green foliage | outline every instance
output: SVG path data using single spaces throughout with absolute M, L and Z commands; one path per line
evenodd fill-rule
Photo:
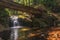
M 34 0 L 16 0 L 14 1 L 20 4 L 22 4 L 26 6 L 32 5 L 33 1 Z
M 52 7 L 57 6 L 57 4 L 56 0 L 44 0 L 40 2 L 47 7 L 49 8 L 47 9 L 52 9 Z
M 8 13 L 4 8 L 0 8 L 0 24 L 4 25 L 5 27 L 8 23 L 8 17 L 9 17 Z

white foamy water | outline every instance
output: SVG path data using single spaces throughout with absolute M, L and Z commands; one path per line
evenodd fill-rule
M 17 40 L 18 36 L 18 29 L 22 27 L 20 25 L 19 27 L 18 17 L 13 15 L 13 16 L 10 17 L 12 21 L 13 25 L 11 28 L 11 40 Z

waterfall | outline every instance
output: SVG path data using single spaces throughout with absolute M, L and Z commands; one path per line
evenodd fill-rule
M 18 29 L 22 27 L 20 26 L 19 25 L 18 18 L 19 17 L 14 15 L 10 17 L 13 24 L 11 28 L 11 40 L 17 40 L 18 36 Z

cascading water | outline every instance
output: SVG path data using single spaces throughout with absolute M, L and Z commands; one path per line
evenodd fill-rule
M 20 25 L 19 27 L 18 17 L 14 15 L 10 17 L 13 25 L 12 24 L 11 31 L 11 40 L 17 40 L 18 36 L 18 29 L 22 27 Z

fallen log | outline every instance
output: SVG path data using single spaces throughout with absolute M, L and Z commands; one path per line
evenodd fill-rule
M 19 4 L 17 3 L 12 1 L 2 0 L 0 2 L 0 6 L 5 7 L 3 8 L 8 8 L 19 11 L 30 13 L 35 14 L 41 14 L 42 12 L 42 10 L 39 10 L 32 7 L 21 5 L 23 4 Z

